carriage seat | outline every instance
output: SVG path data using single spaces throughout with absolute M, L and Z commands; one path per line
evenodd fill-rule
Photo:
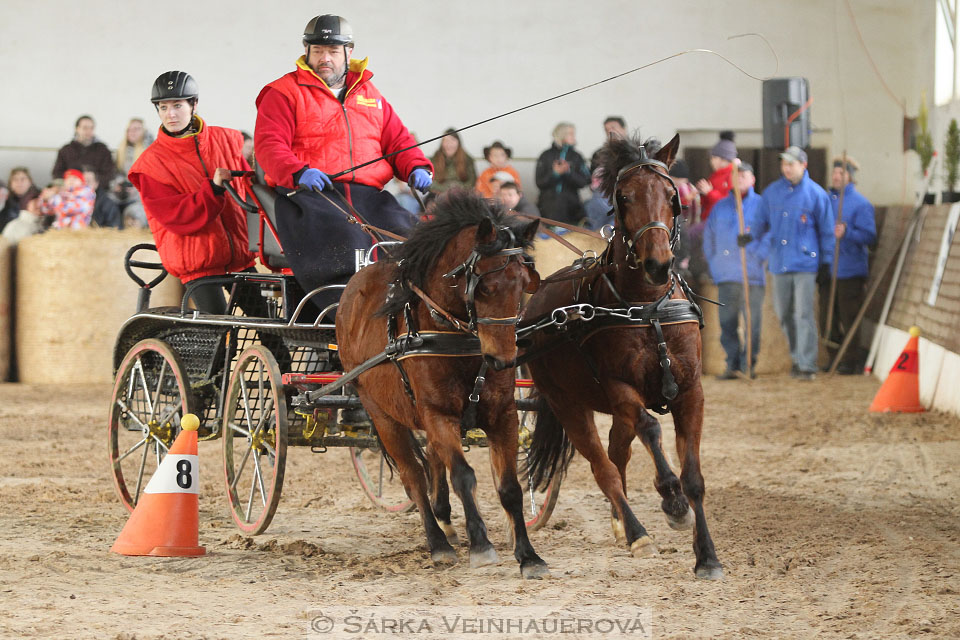
M 263 212 L 276 229 L 277 222 L 275 202 L 278 196 L 276 192 L 266 184 L 262 168 L 255 162 L 253 167 L 256 175 L 252 182 L 252 190 L 263 207 Z M 284 255 L 280 246 L 273 234 L 266 230 L 263 251 L 272 266 L 279 268 L 289 268 L 288 260 Z M 259 249 L 260 213 L 247 212 L 249 248 L 252 252 L 257 253 Z

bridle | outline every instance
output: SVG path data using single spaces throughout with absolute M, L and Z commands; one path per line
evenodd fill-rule
M 505 270 L 514 259 L 521 263 L 524 268 L 530 270 L 532 262 L 524 252 L 524 248 L 511 229 L 506 226 L 499 226 L 497 239 L 490 243 L 482 245 L 476 245 L 464 262 L 441 277 L 455 280 L 462 276 L 465 277 L 465 299 L 467 314 L 467 321 L 462 320 L 445 310 L 424 292 L 408 281 L 407 286 L 426 303 L 430 310 L 431 317 L 440 324 L 448 324 L 459 330 L 477 336 L 478 325 L 489 325 L 516 326 L 519 321 L 519 303 L 516 315 L 507 317 L 479 317 L 476 310 L 476 292 L 484 277 Z M 503 264 L 493 269 L 481 273 L 477 273 L 477 266 L 482 258 L 505 257 Z M 497 246 L 507 246 L 507 248 L 497 250 Z M 459 283 L 453 283 L 451 287 L 457 287 Z M 501 240 L 502 235 L 508 236 Z
M 640 228 L 630 238 L 624 232 L 622 239 L 628 250 L 628 267 L 632 269 L 639 269 L 635 246 L 644 233 L 658 228 L 668 233 L 671 250 L 675 250 L 679 241 L 682 209 L 679 196 L 679 192 L 666 164 L 658 160 L 647 157 L 644 145 L 639 145 L 640 158 L 636 161 L 623 167 L 618 173 L 613 192 L 613 206 L 616 216 L 616 221 L 621 229 L 626 229 L 626 221 L 624 215 L 621 211 L 619 190 L 621 182 L 634 172 L 646 169 L 667 180 L 673 188 L 673 194 L 671 198 L 671 205 L 673 212 L 673 225 L 672 229 L 663 222 L 658 220 L 651 221 Z

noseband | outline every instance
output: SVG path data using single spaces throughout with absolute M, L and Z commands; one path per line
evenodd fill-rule
M 626 230 L 626 221 L 620 208 L 619 195 L 620 183 L 636 171 L 646 169 L 667 180 L 673 188 L 674 193 L 670 200 L 673 212 L 673 228 L 668 227 L 665 223 L 658 220 L 652 221 L 644 225 L 628 238 L 624 233 L 623 241 L 628 250 L 628 266 L 634 269 L 638 269 L 635 245 L 645 232 L 655 229 L 659 229 L 668 233 L 671 250 L 675 250 L 679 239 L 681 219 L 681 206 L 677 187 L 673 179 L 669 175 L 669 170 L 666 164 L 658 160 L 647 157 L 645 149 L 643 145 L 639 146 L 640 159 L 622 168 L 618 173 L 613 192 L 613 204 L 617 222 Z

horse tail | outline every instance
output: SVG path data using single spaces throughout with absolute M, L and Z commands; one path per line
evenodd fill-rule
M 545 490 L 552 478 L 559 473 L 562 478 L 575 452 L 573 447 L 563 429 L 561 422 L 549 406 L 544 397 L 538 399 L 536 426 L 532 436 L 532 441 L 523 470 L 524 476 L 532 481 L 534 487 L 539 490 Z

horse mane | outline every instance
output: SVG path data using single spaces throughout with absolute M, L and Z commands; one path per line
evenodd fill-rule
M 427 214 L 433 217 L 415 226 L 409 237 L 387 260 L 397 264 L 399 283 L 409 282 L 423 290 L 428 276 L 447 247 L 448 242 L 466 227 L 479 225 L 484 218 L 489 218 L 496 228 L 507 226 L 513 230 L 517 241 L 522 241 L 518 227 L 523 225 L 524 220 L 510 214 L 498 203 L 490 202 L 474 192 L 454 188 L 440 195 L 428 209 Z M 410 288 L 403 286 L 393 286 L 385 304 L 378 310 L 377 315 L 385 316 L 401 312 L 405 305 L 419 299 Z M 492 255 L 513 245 L 510 234 L 500 231 L 495 242 L 476 246 L 482 256 Z
M 629 138 L 608 140 L 597 153 L 597 162 L 601 184 L 601 191 L 608 201 L 612 203 L 619 171 L 624 167 L 640 159 L 640 145 L 644 147 L 647 156 L 652 158 L 661 148 L 662 144 L 657 138 L 651 137 L 644 141 L 638 134 Z

